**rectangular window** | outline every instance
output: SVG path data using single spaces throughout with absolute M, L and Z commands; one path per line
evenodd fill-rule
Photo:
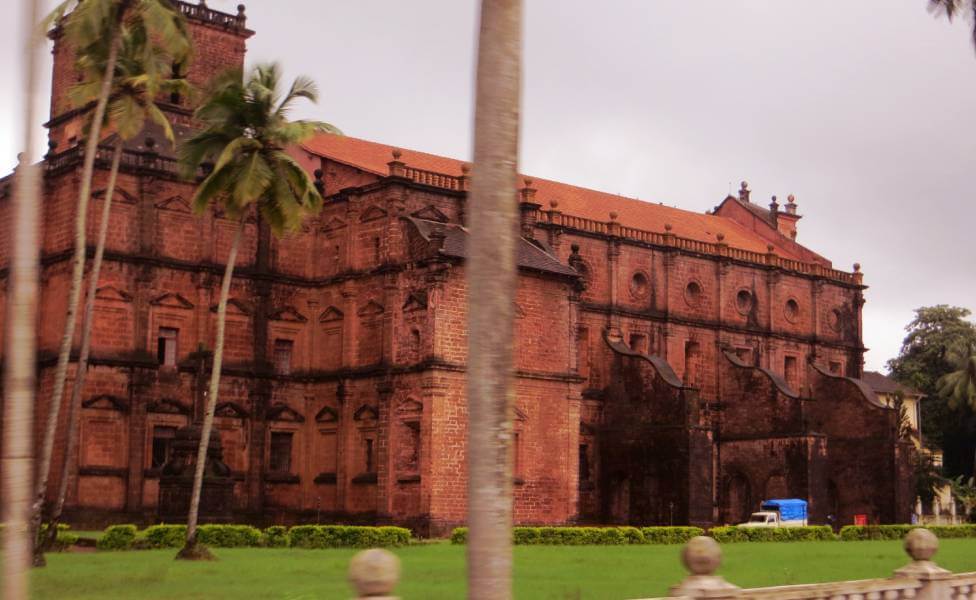
M 177 354 L 177 342 L 179 331 L 178 329 L 161 327 L 159 329 L 157 345 L 157 358 L 160 365 L 167 366 L 175 366 Z
M 270 450 L 269 471 L 276 473 L 291 473 L 291 462 L 293 435 L 291 432 L 272 432 L 270 442 Z
M 293 341 L 285 339 L 276 339 L 274 343 L 274 359 L 275 371 L 279 374 L 286 375 L 290 373 L 290 369 L 293 347 Z
M 579 444 L 579 481 L 584 482 L 589 481 L 591 476 L 589 459 L 588 444 Z
M 797 374 L 797 359 L 793 356 L 786 356 L 784 359 L 784 377 L 788 385 L 789 385 L 795 389 L 798 385 Z
M 365 439 L 365 473 L 371 473 L 375 472 L 374 455 L 374 439 Z
M 153 431 L 151 459 L 151 467 L 155 469 L 160 468 L 169 460 L 170 456 L 172 441 L 175 437 L 176 427 L 168 426 L 154 426 Z

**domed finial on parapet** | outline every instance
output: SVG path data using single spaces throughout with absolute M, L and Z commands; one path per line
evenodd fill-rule
M 238 19 L 242 22 L 246 20 L 246 16 L 245 12 L 246 8 L 244 4 L 237 4 L 237 15 Z
M 894 572 L 894 576 L 907 576 L 925 581 L 940 580 L 951 576 L 951 572 L 938 566 L 932 559 L 938 551 L 939 545 L 938 539 L 930 530 L 923 528 L 914 528 L 906 535 L 904 541 L 904 549 L 911 558 L 912 562 Z
M 532 188 L 532 183 L 533 185 L 534 181 L 531 177 L 525 177 L 523 180 L 525 189 L 526 188 Z
M 797 209 L 797 205 L 795 201 L 795 197 L 792 193 L 788 197 L 788 202 L 785 207 L 788 214 L 795 215 Z
M 665 231 L 669 233 L 672 231 L 672 226 L 670 223 L 666 223 L 664 226 Z
M 681 558 L 683 564 L 690 574 L 682 583 L 671 589 L 671 596 L 706 597 L 723 598 L 727 596 L 719 592 L 733 592 L 739 588 L 725 581 L 722 577 L 715 574 L 721 563 L 722 554 L 720 546 L 714 539 L 704 536 L 698 536 L 691 539 L 682 550 Z
M 777 201 L 777 197 L 773 194 L 769 207 L 771 212 L 776 213 L 779 209 L 779 205 Z
M 399 161 L 402 155 L 402 153 L 401 149 L 397 148 L 393 148 L 391 153 L 394 160 Z
M 469 173 L 471 168 L 469 164 L 467 163 L 462 163 L 460 169 L 463 175 L 467 176 Z
M 774 253 L 775 247 L 771 244 L 767 244 L 767 252 L 770 253 Z
M 611 221 L 616 221 L 618 217 L 618 213 L 615 211 L 610 211 L 609 213 L 609 217 Z
M 356 592 L 358 598 L 382 598 L 393 599 L 392 594 L 400 578 L 400 560 L 389 551 L 381 549 L 370 549 L 358 553 L 351 559 L 348 572 L 348 580 Z
M 725 234 L 719 231 L 716 235 L 717 241 L 720 243 L 724 242 L 725 238 Z
M 551 199 L 549 204 L 550 204 L 551 211 L 552 210 L 556 210 L 558 209 L 559 203 L 557 199 Z
M 861 264 L 859 263 L 854 263 L 853 266 L 853 270 L 855 273 L 859 273 L 861 270 Z

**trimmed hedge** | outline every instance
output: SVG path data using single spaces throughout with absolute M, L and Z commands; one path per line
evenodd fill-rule
M 281 526 L 271 526 L 264 530 L 263 535 L 263 545 L 267 547 L 288 547 L 290 538 L 287 527 Z
M 518 545 L 628 545 L 651 544 L 673 544 L 685 542 L 693 537 L 705 533 L 702 529 L 695 527 L 649 527 L 641 528 L 621 526 L 622 527 L 513 527 L 513 544 Z M 466 544 L 468 531 L 466 527 L 460 527 L 453 530 L 451 536 L 451 544 Z
M 705 531 L 702 528 L 689 526 L 675 526 L 671 527 L 647 527 L 641 528 L 641 532 L 644 538 L 644 543 L 651 544 L 680 544 L 685 543 L 694 537 L 704 535 Z
M 311 549 L 332 548 L 355 548 L 401 546 L 409 544 L 411 540 L 411 533 L 409 529 L 394 527 L 345 526 L 302 525 L 293 527 L 288 532 L 291 547 Z
M 145 541 L 145 547 L 156 549 L 165 548 L 179 548 L 184 545 L 186 536 L 186 525 L 169 525 L 161 524 L 148 527 L 143 531 L 139 537 Z
M 923 526 L 917 525 L 878 525 L 858 526 L 850 525 L 843 527 L 840 531 L 840 539 L 846 541 L 881 540 L 901 540 L 910 530 Z M 939 538 L 976 538 L 976 523 L 966 525 L 944 526 L 931 525 L 925 527 Z
M 707 534 L 720 543 L 753 542 L 783 542 L 806 541 L 832 541 L 837 539 L 832 530 L 829 526 L 766 527 L 752 527 L 725 526 L 711 528 Z
M 198 529 L 198 538 L 200 543 L 208 546 L 224 548 L 243 547 L 254 547 L 261 546 L 263 541 L 261 531 L 254 527 L 246 525 L 201 525 Z
M 137 535 L 137 526 L 130 524 L 123 525 L 114 525 L 106 528 L 102 536 L 97 540 L 96 545 L 97 549 L 102 550 L 127 550 L 131 549 Z

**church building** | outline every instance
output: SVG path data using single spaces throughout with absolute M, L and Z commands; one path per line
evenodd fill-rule
M 857 264 L 849 273 L 800 243 L 798 200 L 757 202 L 746 184 L 703 214 L 524 175 L 519 180 L 520 231 L 516 309 L 516 407 L 514 415 L 514 511 L 518 524 L 712 525 L 741 522 L 767 497 L 808 499 L 811 523 L 908 522 L 911 511 L 910 441 L 900 438 L 898 411 L 882 403 L 863 381 L 863 276 Z M 234 521 L 255 523 L 344 522 L 401 524 L 437 536 L 466 521 L 466 255 L 470 174 L 465 162 L 350 137 L 322 134 L 291 150 L 323 191 L 324 209 L 293 234 L 277 240 L 257 214 L 248 219 L 230 295 L 224 365 L 215 420 L 223 462 L 228 468 Z M 89 372 L 81 412 L 79 452 L 73 457 L 67 514 L 78 523 L 159 520 L 160 480 L 185 428 L 203 418 L 221 276 L 235 227 L 219 210 L 191 213 L 194 184 L 178 178 L 173 148 L 151 132 L 125 148 L 97 295 Z M 83 157 L 82 110 L 70 109 L 66 91 L 75 80 L 70 49 L 55 35 L 50 150 L 44 161 L 42 292 L 39 309 L 39 386 L 36 438 L 42 437 L 70 281 L 74 215 Z M 197 51 L 187 77 L 200 88 L 220 71 L 242 67 L 249 31 L 244 10 L 229 15 L 195 3 L 175 2 L 186 16 Z M 94 241 L 108 176 L 111 139 L 98 159 L 87 237 Z M 0 180 L 0 265 L 9 261 L 12 179 Z M 176 96 L 162 105 L 182 137 L 193 131 L 192 107 Z M 63 426 L 55 449 L 64 448 Z

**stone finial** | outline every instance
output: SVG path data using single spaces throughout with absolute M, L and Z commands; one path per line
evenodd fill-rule
M 348 571 L 348 580 L 356 592 L 358 598 L 393 598 L 392 593 L 400 579 L 400 561 L 397 556 L 386 550 L 380 549 L 370 549 L 358 553 L 351 559 Z
M 777 201 L 777 197 L 773 194 L 769 207 L 771 212 L 778 212 L 779 208 L 779 205 Z
M 609 213 L 609 217 L 611 221 L 616 221 L 618 217 L 618 213 L 615 211 L 610 211 Z
M 558 209 L 559 203 L 557 199 L 551 199 L 549 204 L 550 204 L 551 211 L 552 210 L 556 210 Z
M 911 558 L 912 562 L 894 572 L 895 576 L 907 576 L 929 582 L 945 579 L 951 576 L 951 572 L 940 567 L 931 560 L 938 551 L 939 543 L 938 539 L 930 530 L 923 528 L 914 528 L 906 535 L 904 541 L 904 549 Z M 941 595 L 933 595 L 928 597 L 944 597 Z
M 672 226 L 670 223 L 666 223 L 664 226 L 665 231 L 667 232 L 671 232 L 672 230 Z
M 771 244 L 767 244 L 767 252 L 770 253 L 774 253 L 775 247 Z
M 246 7 L 244 4 L 238 4 L 237 7 L 238 17 L 245 17 Z
M 53 156 L 59 143 L 53 139 L 49 139 L 48 144 L 48 149 L 47 156 Z
M 320 195 L 324 195 L 324 189 L 325 187 L 323 179 L 323 170 L 320 168 L 314 170 L 314 185 Z
M 739 199 L 745 202 L 749 202 L 751 192 L 747 181 L 742 181 L 740 185 L 739 194 Z
M 574 244 L 571 244 L 571 250 L 572 254 L 579 254 L 580 246 L 580 245 L 576 243 L 572 243 Z
M 721 563 L 722 554 L 720 546 L 714 539 L 704 536 L 698 536 L 691 539 L 682 550 L 681 558 L 683 564 L 690 574 L 682 583 L 671 589 L 671 596 L 684 596 L 706 598 L 730 598 L 735 597 L 735 593 L 739 588 L 725 581 L 722 577 L 715 574 Z
M 716 235 L 717 241 L 720 243 L 724 242 L 725 236 L 725 234 L 719 231 Z
M 391 153 L 393 158 L 395 161 L 399 161 L 402 155 L 402 150 L 398 148 L 393 148 Z
M 859 263 L 854 263 L 853 266 L 853 270 L 855 273 L 859 273 L 861 270 L 861 264 Z
M 471 168 L 470 164 L 466 163 L 462 163 L 460 167 L 463 176 L 464 174 L 466 177 L 469 173 Z
M 531 177 L 526 177 L 523 179 L 524 187 L 527 188 L 532 188 L 534 181 Z

